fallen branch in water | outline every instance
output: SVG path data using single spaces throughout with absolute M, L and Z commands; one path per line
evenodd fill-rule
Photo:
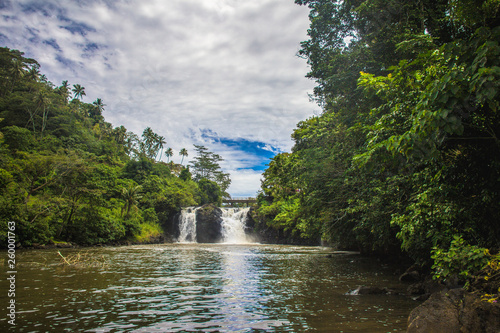
M 106 262 L 104 256 L 96 257 L 91 254 L 92 253 L 86 252 L 79 252 L 75 254 L 71 254 L 66 256 L 66 257 L 61 254 L 58 250 L 57 252 L 63 261 L 61 264 L 69 266 L 82 267 L 102 267 L 106 266 Z
M 66 264 L 71 265 L 67 260 L 60 252 L 61 251 L 56 252 L 59 254 L 66 263 Z

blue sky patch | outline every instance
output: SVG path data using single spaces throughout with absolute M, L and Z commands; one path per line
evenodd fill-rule
M 244 169 L 256 171 L 264 171 L 267 167 L 268 161 L 280 152 L 278 149 L 264 142 L 247 140 L 243 138 L 233 138 L 219 137 L 218 134 L 208 129 L 209 130 L 202 130 L 202 138 L 207 139 L 230 148 L 233 150 L 243 152 L 247 155 L 254 157 L 255 162 L 252 166 L 244 168 Z M 241 168 L 237 170 L 243 170 Z
M 53 12 L 58 12 L 61 10 L 55 5 L 47 2 L 41 1 L 34 1 L 32 2 L 24 3 L 20 3 L 20 6 L 23 13 L 30 14 L 35 13 L 39 13 L 46 17 L 51 17 Z
M 55 39 L 48 39 L 50 40 L 45 40 L 44 39 L 43 44 L 49 45 L 55 49 L 55 50 L 60 51 L 61 51 L 61 49 L 59 45 L 58 44 Z
M 69 31 L 73 34 L 79 34 L 83 36 L 86 36 L 88 32 L 94 32 L 97 30 L 96 29 L 87 25 L 86 24 L 74 21 L 71 20 L 61 16 L 57 17 L 62 21 L 69 23 L 65 25 L 61 25 L 60 27 Z
M 59 54 L 57 55 L 56 56 L 56 60 L 67 67 L 70 67 L 74 66 L 74 61 L 72 61 L 72 60 L 62 56 Z

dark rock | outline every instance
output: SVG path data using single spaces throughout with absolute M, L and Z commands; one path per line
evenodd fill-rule
M 256 224 L 256 222 L 254 218 L 253 219 L 254 214 L 252 211 L 255 207 L 251 207 L 246 215 L 244 222 L 244 230 L 247 237 L 253 241 L 257 241 L 260 239 L 259 238 L 255 230 Z
M 245 220 L 245 232 L 250 233 L 254 232 L 255 226 L 256 226 L 256 222 L 254 218 L 255 214 L 255 208 L 253 205 L 249 210 Z
M 420 281 L 421 280 L 421 276 L 419 272 L 419 268 L 417 265 L 413 265 L 404 272 L 398 279 L 402 282 L 407 282 L 411 283 Z
M 407 289 L 408 294 L 413 295 L 423 295 L 427 294 L 428 295 L 447 289 L 446 286 L 443 285 L 431 279 L 429 279 L 422 282 L 420 282 L 410 285 Z
M 481 300 L 479 294 L 467 293 L 465 296 L 464 305 L 460 313 L 460 320 L 462 324 L 462 332 L 475 332 L 496 333 L 500 332 L 500 304 L 496 303 L 491 303 Z
M 214 205 L 209 204 L 202 207 L 196 211 L 196 220 L 197 222 L 196 227 L 197 243 L 216 243 L 222 241 L 222 210 Z
M 458 314 L 457 310 L 464 291 L 460 289 L 456 289 L 448 292 L 443 291 L 438 293 L 432 294 L 429 299 L 412 311 L 408 319 L 408 324 L 407 333 L 453 333 L 460 332 L 460 327 Z
M 418 282 L 420 279 L 420 274 L 416 271 L 412 271 L 410 272 L 406 272 L 401 275 L 399 279 L 402 282 Z
M 470 293 L 460 289 L 445 290 L 432 294 L 429 299 L 413 310 L 408 319 L 408 333 L 434 333 L 475 332 L 496 333 L 500 332 L 500 305 L 495 303 L 490 303 L 480 300 L 480 294 Z
M 161 226 L 165 233 L 165 237 L 167 241 L 173 242 L 179 238 L 180 233 L 179 226 L 179 222 L 181 214 L 181 210 L 171 213 L 167 215 L 163 213 L 158 214 Z
M 348 292 L 347 295 L 369 295 L 382 294 L 386 294 L 390 291 L 386 288 L 382 288 L 374 286 L 357 286 L 359 287 L 355 289 Z

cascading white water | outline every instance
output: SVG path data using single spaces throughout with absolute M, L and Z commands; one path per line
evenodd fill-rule
M 196 211 L 200 208 L 194 207 L 189 207 L 181 210 L 181 215 L 179 221 L 179 228 L 180 234 L 179 232 L 178 242 L 182 243 L 191 242 L 196 242 Z
M 250 243 L 251 241 L 245 232 L 245 226 L 246 218 L 250 208 L 220 208 L 222 212 L 221 233 L 222 243 L 235 244 Z M 201 207 L 189 207 L 183 209 L 179 218 L 179 236 L 177 240 L 180 243 L 197 243 L 197 227 L 196 212 Z
M 249 240 L 245 232 L 245 221 L 250 208 L 222 208 L 223 215 L 222 216 L 222 229 L 223 243 L 238 244 L 244 243 L 248 243 Z

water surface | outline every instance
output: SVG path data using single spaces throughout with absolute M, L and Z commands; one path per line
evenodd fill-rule
M 405 296 L 385 295 L 369 295 L 353 296 L 344 294 L 360 285 L 372 285 L 404 289 L 391 269 L 371 258 L 365 258 L 353 253 L 336 253 L 330 258 L 325 255 L 331 252 L 329 248 L 264 245 L 161 244 L 157 245 L 60 250 L 65 257 L 84 251 L 104 265 L 63 265 L 57 250 L 17 251 L 18 267 L 16 293 L 17 314 L 15 331 L 20 332 L 202 332 L 398 332 L 405 331 L 408 314 L 418 304 Z M 2 279 L 0 287 L 0 300 L 4 305 L 8 301 L 6 280 Z M 8 327 L 6 315 L 0 318 L 0 327 Z

